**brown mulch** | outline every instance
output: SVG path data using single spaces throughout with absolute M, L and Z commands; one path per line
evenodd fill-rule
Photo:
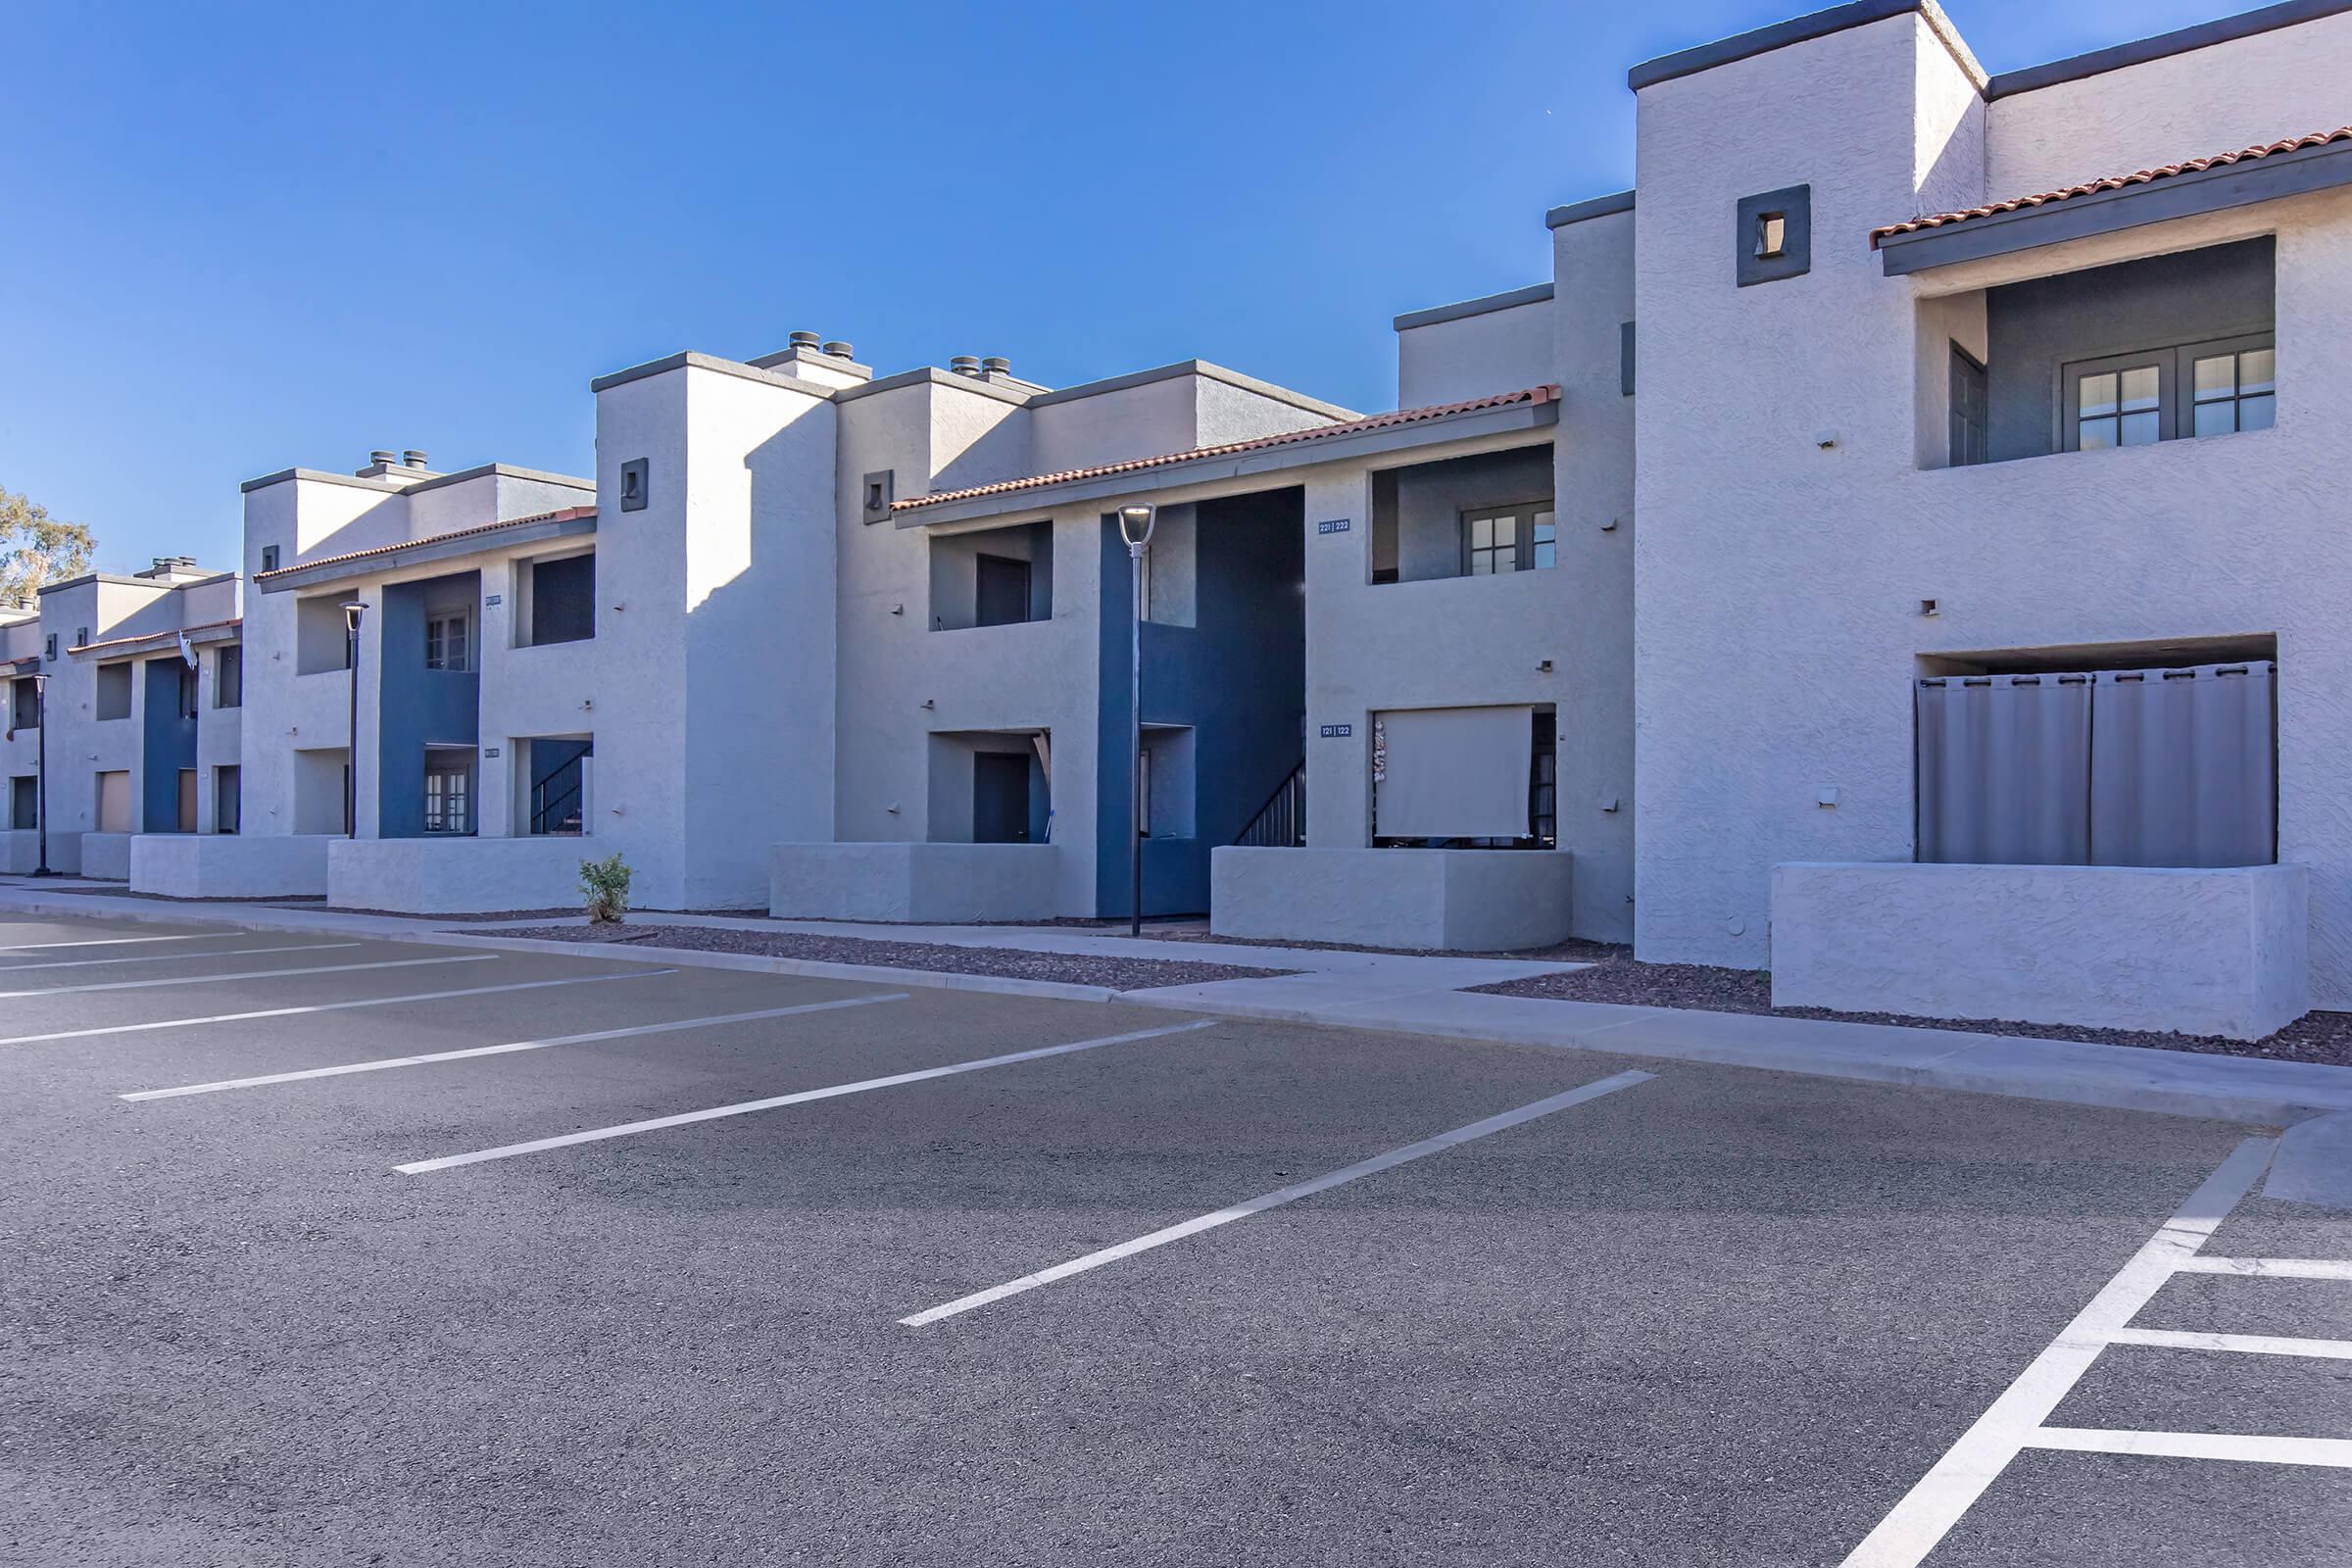
M 737 928 L 625 923 L 601 927 L 572 925 L 529 927 L 498 931 L 495 935 L 594 945 L 642 945 L 863 965 L 879 965 L 1133 990 L 1249 978 L 1270 978 L 1298 971 L 1185 960 L 1149 959 L 906 942 Z
M 2241 1042 L 2219 1037 L 1993 1019 L 1952 1019 L 1876 1012 L 1843 1012 L 1812 1007 L 1774 1007 L 1770 1001 L 1770 977 L 1764 972 L 1695 964 L 1640 962 L 1620 948 L 1592 968 L 1470 988 L 1491 994 L 1636 1006 L 1664 1007 L 1937 1029 L 2352 1066 L 2352 1013 L 2316 1011 L 2260 1042 Z

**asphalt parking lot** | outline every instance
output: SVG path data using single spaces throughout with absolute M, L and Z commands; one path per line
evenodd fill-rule
M 2352 1561 L 2352 1216 L 2262 1199 L 2260 1129 L 1735 1069 L 1181 1014 L 1169 1010 L 339 937 L 81 919 L 0 918 L 0 1116 L 12 1159 L 1 1211 L 0 1561 L 50 1565 L 1236 1563 L 2341 1565 Z

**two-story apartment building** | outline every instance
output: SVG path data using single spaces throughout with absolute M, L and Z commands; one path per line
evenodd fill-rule
M 1637 187 L 1550 210 L 1551 276 L 1506 293 L 1396 317 L 1397 412 L 1369 416 L 1197 361 L 1054 390 L 976 357 L 883 377 L 812 333 L 756 361 L 682 354 L 597 379 L 594 482 L 497 466 L 442 476 L 388 453 L 354 476 L 293 469 L 248 485 L 241 834 L 183 835 L 174 733 L 119 764 L 96 739 L 50 814 L 110 866 L 104 775 L 130 773 L 132 883 L 158 891 L 313 891 L 356 906 L 474 910 L 564 903 L 584 852 L 625 854 L 645 904 L 880 919 L 1109 916 L 1129 907 L 1130 682 L 1142 687 L 1145 908 L 1200 912 L 1228 934 L 1463 949 L 1631 940 L 1639 957 L 1770 968 L 1783 1001 L 1960 1016 L 2000 1014 L 2259 1032 L 2311 1004 L 2352 1005 L 2352 815 L 2331 763 L 2344 742 L 2330 525 L 2352 463 L 2327 415 L 2351 368 L 2352 5 L 2302 0 L 2029 71 L 1988 76 L 1934 4 L 1864 0 L 1635 67 Z M 148 626 L 95 615 L 69 658 L 76 681 L 147 652 Z M 1118 514 L 1150 507 L 1139 673 L 1129 652 L 1136 578 Z

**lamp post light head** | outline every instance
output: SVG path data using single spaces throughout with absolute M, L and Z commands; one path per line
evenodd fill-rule
M 1121 507 L 1117 514 L 1122 536 L 1132 553 L 1139 553 L 1148 546 L 1155 523 L 1155 507 L 1150 504 L 1135 504 Z
M 342 603 L 339 607 L 344 614 L 348 631 L 356 634 L 360 628 L 361 622 L 368 607 L 364 602 L 353 601 Z

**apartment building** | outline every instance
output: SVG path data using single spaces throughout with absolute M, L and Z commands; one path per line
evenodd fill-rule
M 119 879 L 130 876 L 132 846 L 138 835 L 234 834 L 239 826 L 242 697 L 241 580 L 235 572 L 204 572 L 187 557 L 160 559 L 136 575 L 92 573 L 40 588 L 36 610 L 0 610 L 0 675 L 8 686 L 6 728 L 0 732 L 0 771 L 8 775 L 8 826 L 0 838 L 0 865 L 22 873 L 40 865 L 44 814 L 49 868 Z
M 2328 543 L 2352 461 L 2328 415 L 2352 371 L 2352 6 L 2301 0 L 2008 75 L 1987 75 L 1933 3 L 1866 0 L 1636 66 L 1637 188 L 1551 209 L 1551 275 L 1506 293 L 1397 316 L 1397 410 L 1370 416 L 1197 360 L 1056 390 L 976 356 L 884 377 L 815 333 L 751 361 L 685 353 L 597 379 L 594 479 L 497 466 L 435 475 L 419 454 L 379 453 L 355 475 L 293 468 L 246 486 L 245 603 L 201 581 L 151 583 L 152 620 L 119 594 L 68 638 L 50 723 L 75 727 L 70 780 L 48 808 L 85 865 L 163 892 L 313 892 L 351 906 L 453 911 L 564 904 L 583 854 L 624 853 L 646 905 L 891 920 L 1114 915 L 1129 908 L 1130 686 L 1141 685 L 1146 911 L 1207 912 L 1220 933 L 1465 950 L 1630 940 L 1640 957 L 1769 968 L 1784 1003 L 2261 1033 L 2312 1005 L 2352 1006 L 2352 820 L 2333 761 L 2344 750 L 2342 583 Z M 241 611 L 246 731 L 150 729 L 181 629 L 220 636 Z M 45 593 L 36 625 L 0 618 L 0 654 L 22 662 L 115 581 Z M 1140 672 L 1129 655 L 1136 574 L 1118 514 L 1149 506 Z M 102 731 L 128 680 L 133 712 L 113 751 Z M 208 767 L 241 779 L 231 820 Z

